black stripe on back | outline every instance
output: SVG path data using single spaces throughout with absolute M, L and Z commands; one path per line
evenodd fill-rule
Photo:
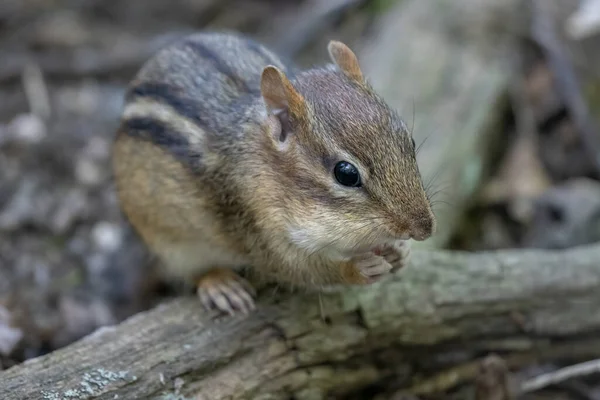
M 196 166 L 200 165 L 201 154 L 196 149 L 192 149 L 188 140 L 186 137 L 166 126 L 163 122 L 147 117 L 136 117 L 124 121 L 123 126 L 124 130 L 130 135 L 141 139 L 149 141 L 167 150 L 178 159 L 188 165 L 192 166 Z
M 213 67 L 232 81 L 241 92 L 250 92 L 250 89 L 244 80 L 239 77 L 229 66 L 225 61 L 220 58 L 218 54 L 203 44 L 193 40 L 188 40 L 184 43 L 203 58 L 210 61 L 212 63 Z
M 197 105 L 192 101 L 182 97 L 177 89 L 167 84 L 159 83 L 145 82 L 131 88 L 126 95 L 126 101 L 129 102 L 138 97 L 147 97 L 167 104 L 173 108 L 178 113 L 195 122 L 200 127 L 207 130 L 207 123 L 200 114 Z
M 138 117 L 126 120 L 124 124 L 128 131 L 136 136 L 149 140 L 158 145 L 167 147 L 174 146 L 184 146 L 189 145 L 188 139 L 180 134 L 169 129 L 160 121 L 146 117 Z

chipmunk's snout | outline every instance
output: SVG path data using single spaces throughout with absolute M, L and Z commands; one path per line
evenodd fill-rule
M 419 215 L 414 218 L 411 222 L 409 232 L 409 236 L 413 239 L 418 241 L 422 241 L 427 239 L 435 233 L 436 227 L 436 222 L 435 217 L 430 210 L 426 210 Z
M 436 220 L 431 210 L 428 209 L 418 212 L 407 218 L 405 213 L 405 217 L 396 218 L 392 230 L 392 234 L 394 239 L 406 240 L 411 239 L 418 241 L 426 240 L 434 234 L 436 229 Z

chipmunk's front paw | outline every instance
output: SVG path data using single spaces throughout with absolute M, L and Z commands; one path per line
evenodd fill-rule
M 381 247 L 374 250 L 375 254 L 382 256 L 392 267 L 391 272 L 395 272 L 400 269 L 406 266 L 410 260 L 411 250 L 410 242 L 406 241 L 398 241 L 392 245 L 386 245 Z
M 254 296 L 255 294 L 254 290 L 248 282 L 233 271 L 228 269 L 217 268 L 210 271 L 201 277 L 197 283 L 197 292 L 204 307 L 208 309 L 215 309 L 227 313 L 232 316 L 239 312 L 247 314 L 255 308 Z
M 371 283 L 378 280 L 392 270 L 392 265 L 382 256 L 376 255 L 372 253 L 367 253 L 367 254 L 356 257 L 352 260 L 355 266 L 362 276 L 366 279 L 366 283 Z

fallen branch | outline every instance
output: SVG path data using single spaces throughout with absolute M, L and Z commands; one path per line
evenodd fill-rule
M 415 252 L 411 267 L 370 287 L 347 288 L 321 295 L 325 318 L 321 317 L 320 299 L 315 295 L 263 294 L 256 313 L 246 318 L 219 318 L 203 313 L 196 298 L 183 298 L 136 316 L 115 327 L 105 328 L 70 346 L 12 368 L 0 374 L 0 398 L 5 400 L 26 399 L 207 399 L 288 398 L 292 393 L 298 398 L 319 398 L 355 392 L 390 378 L 407 388 L 414 387 L 410 372 L 417 365 L 432 363 L 446 352 L 495 352 L 501 347 L 514 349 L 513 360 L 546 360 L 552 356 L 567 360 L 593 356 L 585 342 L 580 340 L 564 348 L 569 350 L 552 353 L 552 346 L 565 346 L 565 340 L 600 329 L 600 245 L 561 251 L 504 251 L 473 254 L 448 252 Z M 507 341 L 498 345 L 498 337 Z
M 552 385 L 555 385 L 562 382 L 576 377 L 580 377 L 593 374 L 600 373 L 600 360 L 598 359 L 570 366 L 545 374 L 533 378 L 522 385 L 522 392 L 524 393 L 536 391 Z
M 475 400 L 514 400 L 514 390 L 511 384 L 511 378 L 508 367 L 505 361 L 493 354 L 484 359 L 479 366 L 478 374 L 475 381 L 476 388 L 475 391 Z

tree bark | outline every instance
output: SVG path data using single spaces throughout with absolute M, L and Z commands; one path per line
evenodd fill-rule
M 592 332 L 600 327 L 600 244 L 563 251 L 503 251 L 472 254 L 446 251 L 415 252 L 411 264 L 403 271 L 371 286 L 339 288 L 320 295 L 308 294 L 263 293 L 256 312 L 247 317 L 220 317 L 202 312 L 199 301 L 193 298 L 182 298 L 135 316 L 118 326 L 104 328 L 72 345 L 0 373 L 0 398 L 5 400 L 26 399 L 286 399 L 292 394 L 298 399 L 317 399 L 355 392 L 375 383 L 390 380 L 419 392 L 434 390 L 425 384 L 418 385 L 409 378 L 416 367 L 435 362 L 436 355 L 459 349 L 472 352 L 506 350 L 544 356 L 554 340 Z M 576 357 L 578 347 L 569 347 L 566 355 Z

